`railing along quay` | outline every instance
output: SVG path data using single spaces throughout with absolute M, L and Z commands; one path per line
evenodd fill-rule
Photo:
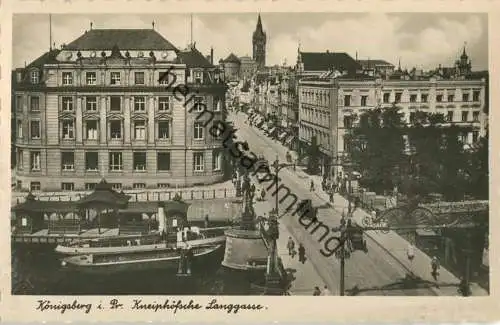
M 215 199 L 236 198 L 236 190 L 233 188 L 218 188 L 220 189 L 198 190 L 181 190 L 183 189 L 166 191 L 159 190 L 143 191 L 138 192 L 133 190 L 125 190 L 124 193 L 131 196 L 130 202 L 142 202 L 165 201 L 173 200 L 177 193 L 183 200 L 198 200 Z M 89 194 L 93 191 L 86 191 L 84 192 L 70 192 L 63 194 L 59 192 L 53 193 L 48 192 L 32 193 L 41 201 L 64 201 L 68 202 L 77 201 Z M 10 205 L 16 205 L 25 201 L 26 193 L 15 193 Z

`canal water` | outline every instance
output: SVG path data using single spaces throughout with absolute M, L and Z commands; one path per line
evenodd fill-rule
M 188 277 L 179 277 L 174 273 L 170 272 L 154 271 L 135 272 L 131 274 L 107 275 L 85 275 L 63 270 L 57 256 L 52 249 L 14 246 L 12 250 L 12 294 L 19 295 L 154 295 L 249 295 L 252 281 L 247 274 L 227 269 L 220 265 L 223 258 L 223 251 L 209 263 L 193 270 L 193 275 Z

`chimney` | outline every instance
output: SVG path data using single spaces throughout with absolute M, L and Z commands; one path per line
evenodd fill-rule
M 211 47 L 210 58 L 211 58 L 210 62 L 212 66 L 213 65 L 213 61 L 214 53 L 213 47 Z

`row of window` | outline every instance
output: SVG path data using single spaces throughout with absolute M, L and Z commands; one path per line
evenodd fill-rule
M 70 182 L 61 182 L 61 191 L 74 191 L 75 189 L 74 183 Z M 30 191 L 41 191 L 41 183 L 37 181 L 32 181 L 34 182 L 30 182 Z M 97 183 L 85 183 L 85 190 L 90 191 L 95 189 Z M 146 188 L 146 183 L 133 183 L 132 188 L 135 189 L 142 189 Z M 112 188 L 115 190 L 122 190 L 122 183 L 111 183 Z M 171 184 L 165 183 L 156 183 L 157 188 L 169 188 Z M 23 184 L 18 181 L 18 188 Z
M 85 170 L 89 172 L 99 171 L 101 169 L 99 165 L 99 152 L 89 151 L 85 153 Z M 157 171 L 163 172 L 167 172 L 171 170 L 171 156 L 170 152 L 156 152 Z M 115 151 L 117 152 L 109 152 L 109 158 L 108 171 L 123 171 L 123 152 Z M 138 172 L 147 171 L 147 152 L 133 152 L 133 170 Z M 61 171 L 75 171 L 75 154 L 71 151 L 61 152 Z M 201 172 L 205 171 L 205 152 L 193 152 L 193 171 L 197 172 Z M 30 171 L 41 171 L 41 152 L 37 151 L 30 151 Z M 222 171 L 223 155 L 222 150 L 214 150 L 212 153 L 212 171 Z M 23 157 L 23 150 L 18 150 L 18 168 L 22 171 L 24 163 Z
M 60 138 L 66 140 L 75 140 L 75 122 L 71 119 L 65 119 L 60 121 Z M 89 140 L 99 140 L 99 120 L 84 120 L 84 139 Z M 160 120 L 155 123 L 157 141 L 170 139 L 171 135 L 171 121 L 167 120 Z M 147 140 L 147 121 L 143 120 L 135 120 L 132 124 L 132 135 L 134 140 Z M 110 120 L 108 123 L 108 139 L 123 139 L 123 128 L 124 122 L 120 120 Z M 205 122 L 194 122 L 193 127 L 193 140 L 205 140 Z M 39 120 L 30 120 L 30 139 L 41 139 L 41 128 Z M 23 120 L 17 120 L 17 134 L 19 138 L 23 138 Z M 214 121 L 214 124 L 219 123 Z M 221 129 L 215 129 L 219 131 Z
M 326 91 L 308 91 L 302 90 L 302 98 L 303 102 L 313 102 L 322 105 L 327 105 L 329 100 L 329 93 Z M 352 95 L 344 95 L 344 106 L 353 106 Z M 367 106 L 368 102 L 368 95 L 360 95 L 360 106 L 363 107 Z M 475 89 L 472 93 L 472 101 L 476 102 L 480 101 L 480 91 Z M 394 103 L 401 103 L 403 93 L 401 92 L 394 92 Z M 383 103 L 390 103 L 391 92 L 383 92 Z M 470 93 L 462 93 L 462 102 L 468 102 L 471 100 Z M 425 103 L 429 101 L 429 94 L 420 94 L 420 102 Z M 409 102 L 416 103 L 418 99 L 417 94 L 410 94 Z M 446 96 L 447 102 L 456 102 L 455 95 L 450 94 Z M 436 94 L 436 102 L 444 102 L 444 94 Z
M 157 104 L 156 109 L 159 111 L 168 111 L 171 109 L 174 102 L 172 96 L 161 96 L 157 98 Z M 133 96 L 132 102 L 133 110 L 136 111 L 142 112 L 146 111 L 146 96 Z M 98 96 L 85 96 L 84 106 L 86 111 L 98 111 Z M 109 105 L 110 111 L 122 111 L 123 102 L 122 97 L 118 96 L 109 96 Z M 74 111 L 74 97 L 68 96 L 63 96 L 61 99 L 61 110 L 66 111 Z M 195 96 L 193 99 L 193 111 L 197 112 L 201 112 L 204 110 L 205 98 L 201 96 Z M 40 98 L 37 96 L 29 96 L 29 108 L 31 112 L 35 112 L 40 111 Z M 217 97 L 215 97 L 213 103 L 213 111 L 221 111 L 221 100 Z M 16 103 L 18 111 L 22 111 L 23 107 L 22 96 L 17 96 Z
M 122 85 L 122 73 L 119 71 L 113 71 L 109 73 L 109 84 L 114 85 Z M 70 86 L 75 84 L 74 77 L 74 72 L 68 71 L 62 73 L 62 85 L 66 86 Z M 90 86 L 97 85 L 97 71 L 90 71 L 85 73 L 85 84 Z M 139 71 L 141 72 L 134 72 L 133 77 L 133 84 L 138 85 L 146 85 L 145 72 Z M 169 79 L 170 75 L 165 71 L 159 71 L 158 85 L 168 85 L 170 81 Z M 39 71 L 33 70 L 30 75 L 31 79 L 31 83 L 36 84 L 40 83 L 40 78 Z

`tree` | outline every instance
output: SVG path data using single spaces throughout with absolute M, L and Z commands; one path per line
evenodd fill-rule
M 308 149 L 308 151 L 307 172 L 312 175 L 314 175 L 318 174 L 320 170 L 319 161 L 320 152 L 316 136 L 312 136 L 311 139 L 311 144 Z
M 399 111 L 398 107 L 394 106 L 386 109 L 377 108 L 363 113 L 360 117 L 359 125 L 349 131 L 346 137 L 347 145 L 349 153 L 353 162 L 363 175 L 361 182 L 367 187 L 377 192 L 381 192 L 385 190 L 391 190 L 397 181 L 394 176 L 396 170 L 401 164 L 403 160 L 403 126 L 402 115 Z

